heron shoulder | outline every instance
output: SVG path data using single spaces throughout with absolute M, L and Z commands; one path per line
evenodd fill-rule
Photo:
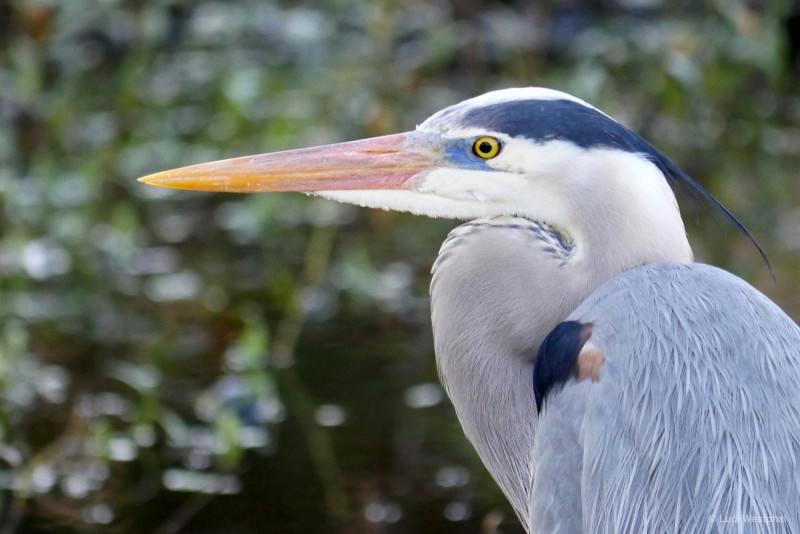
M 788 531 L 800 530 L 800 519 L 795 472 L 800 456 L 800 328 L 773 303 L 746 282 L 729 273 L 707 265 L 661 263 L 630 270 L 602 285 L 568 319 L 592 324 L 592 341 L 606 357 L 599 381 L 569 382 L 549 399 L 540 416 L 535 445 L 535 479 L 561 457 L 572 454 L 580 463 L 562 484 L 582 489 L 583 528 L 587 531 L 703 531 L 710 516 L 781 516 Z M 532 515 L 552 515 L 554 511 L 537 508 L 537 494 L 548 495 L 554 490 L 538 484 L 532 496 Z M 683 509 L 692 502 L 692 511 Z
M 685 391 L 687 395 L 707 395 L 703 388 L 713 382 L 716 372 L 725 372 L 728 387 L 735 388 L 737 383 L 766 388 L 776 386 L 777 377 L 795 383 L 800 391 L 800 327 L 773 302 L 741 278 L 716 267 L 700 264 L 657 263 L 643 266 L 620 274 L 601 286 L 570 315 L 569 319 L 593 324 L 592 341 L 606 354 L 610 368 L 622 366 L 633 380 L 636 373 L 647 373 L 657 364 L 689 365 L 691 373 L 672 376 L 702 380 L 699 384 L 678 384 L 679 391 Z

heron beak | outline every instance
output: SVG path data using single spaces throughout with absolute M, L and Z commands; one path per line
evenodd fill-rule
M 345 190 L 408 189 L 427 171 L 438 166 L 443 154 L 441 138 L 436 135 L 416 131 L 356 141 L 302 149 L 229 159 L 185 167 L 149 175 L 138 180 L 147 184 L 177 189 L 247 193 L 262 192 L 295 191 L 307 192 Z

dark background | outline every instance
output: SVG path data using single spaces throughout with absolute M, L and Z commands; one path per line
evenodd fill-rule
M 0 3 L 0 532 L 313 533 L 520 533 L 512 512 L 466 442 L 436 378 L 428 313 L 429 270 L 441 242 L 455 223 L 338 205 L 293 194 L 241 196 L 166 191 L 135 182 L 148 172 L 220 158 L 406 131 L 444 106 L 498 87 L 541 85 L 566 90 L 592 103 L 641 133 L 726 204 L 757 237 L 775 266 L 776 285 L 753 246 L 722 218 L 702 206 L 682 203 L 697 259 L 726 267 L 767 293 L 794 317 L 800 317 L 800 206 L 797 171 L 800 151 L 800 10 L 786 2 L 639 0 L 552 1 L 408 0 L 261 1 L 29 0 Z

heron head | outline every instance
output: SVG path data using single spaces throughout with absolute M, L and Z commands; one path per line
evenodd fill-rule
M 667 180 L 686 182 L 720 207 L 713 198 L 643 139 L 592 106 L 568 94 L 544 88 L 518 88 L 491 92 L 439 111 L 411 132 L 338 144 L 217 161 L 154 174 L 140 179 L 147 184 L 183 189 L 236 192 L 300 191 L 363 206 L 405 211 L 428 216 L 463 219 L 499 216 L 516 216 L 547 223 L 565 234 L 568 239 L 593 241 L 602 248 L 604 241 L 623 241 L 627 247 L 663 248 L 668 241 L 668 255 L 646 254 L 642 261 L 691 261 L 691 255 L 680 214 Z

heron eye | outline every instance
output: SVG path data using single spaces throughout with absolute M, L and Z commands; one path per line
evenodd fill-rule
M 502 146 L 501 142 L 497 139 L 493 137 L 484 136 L 477 139 L 476 140 L 473 145 L 473 153 L 479 157 L 485 159 L 490 159 L 496 157 L 501 152 Z

